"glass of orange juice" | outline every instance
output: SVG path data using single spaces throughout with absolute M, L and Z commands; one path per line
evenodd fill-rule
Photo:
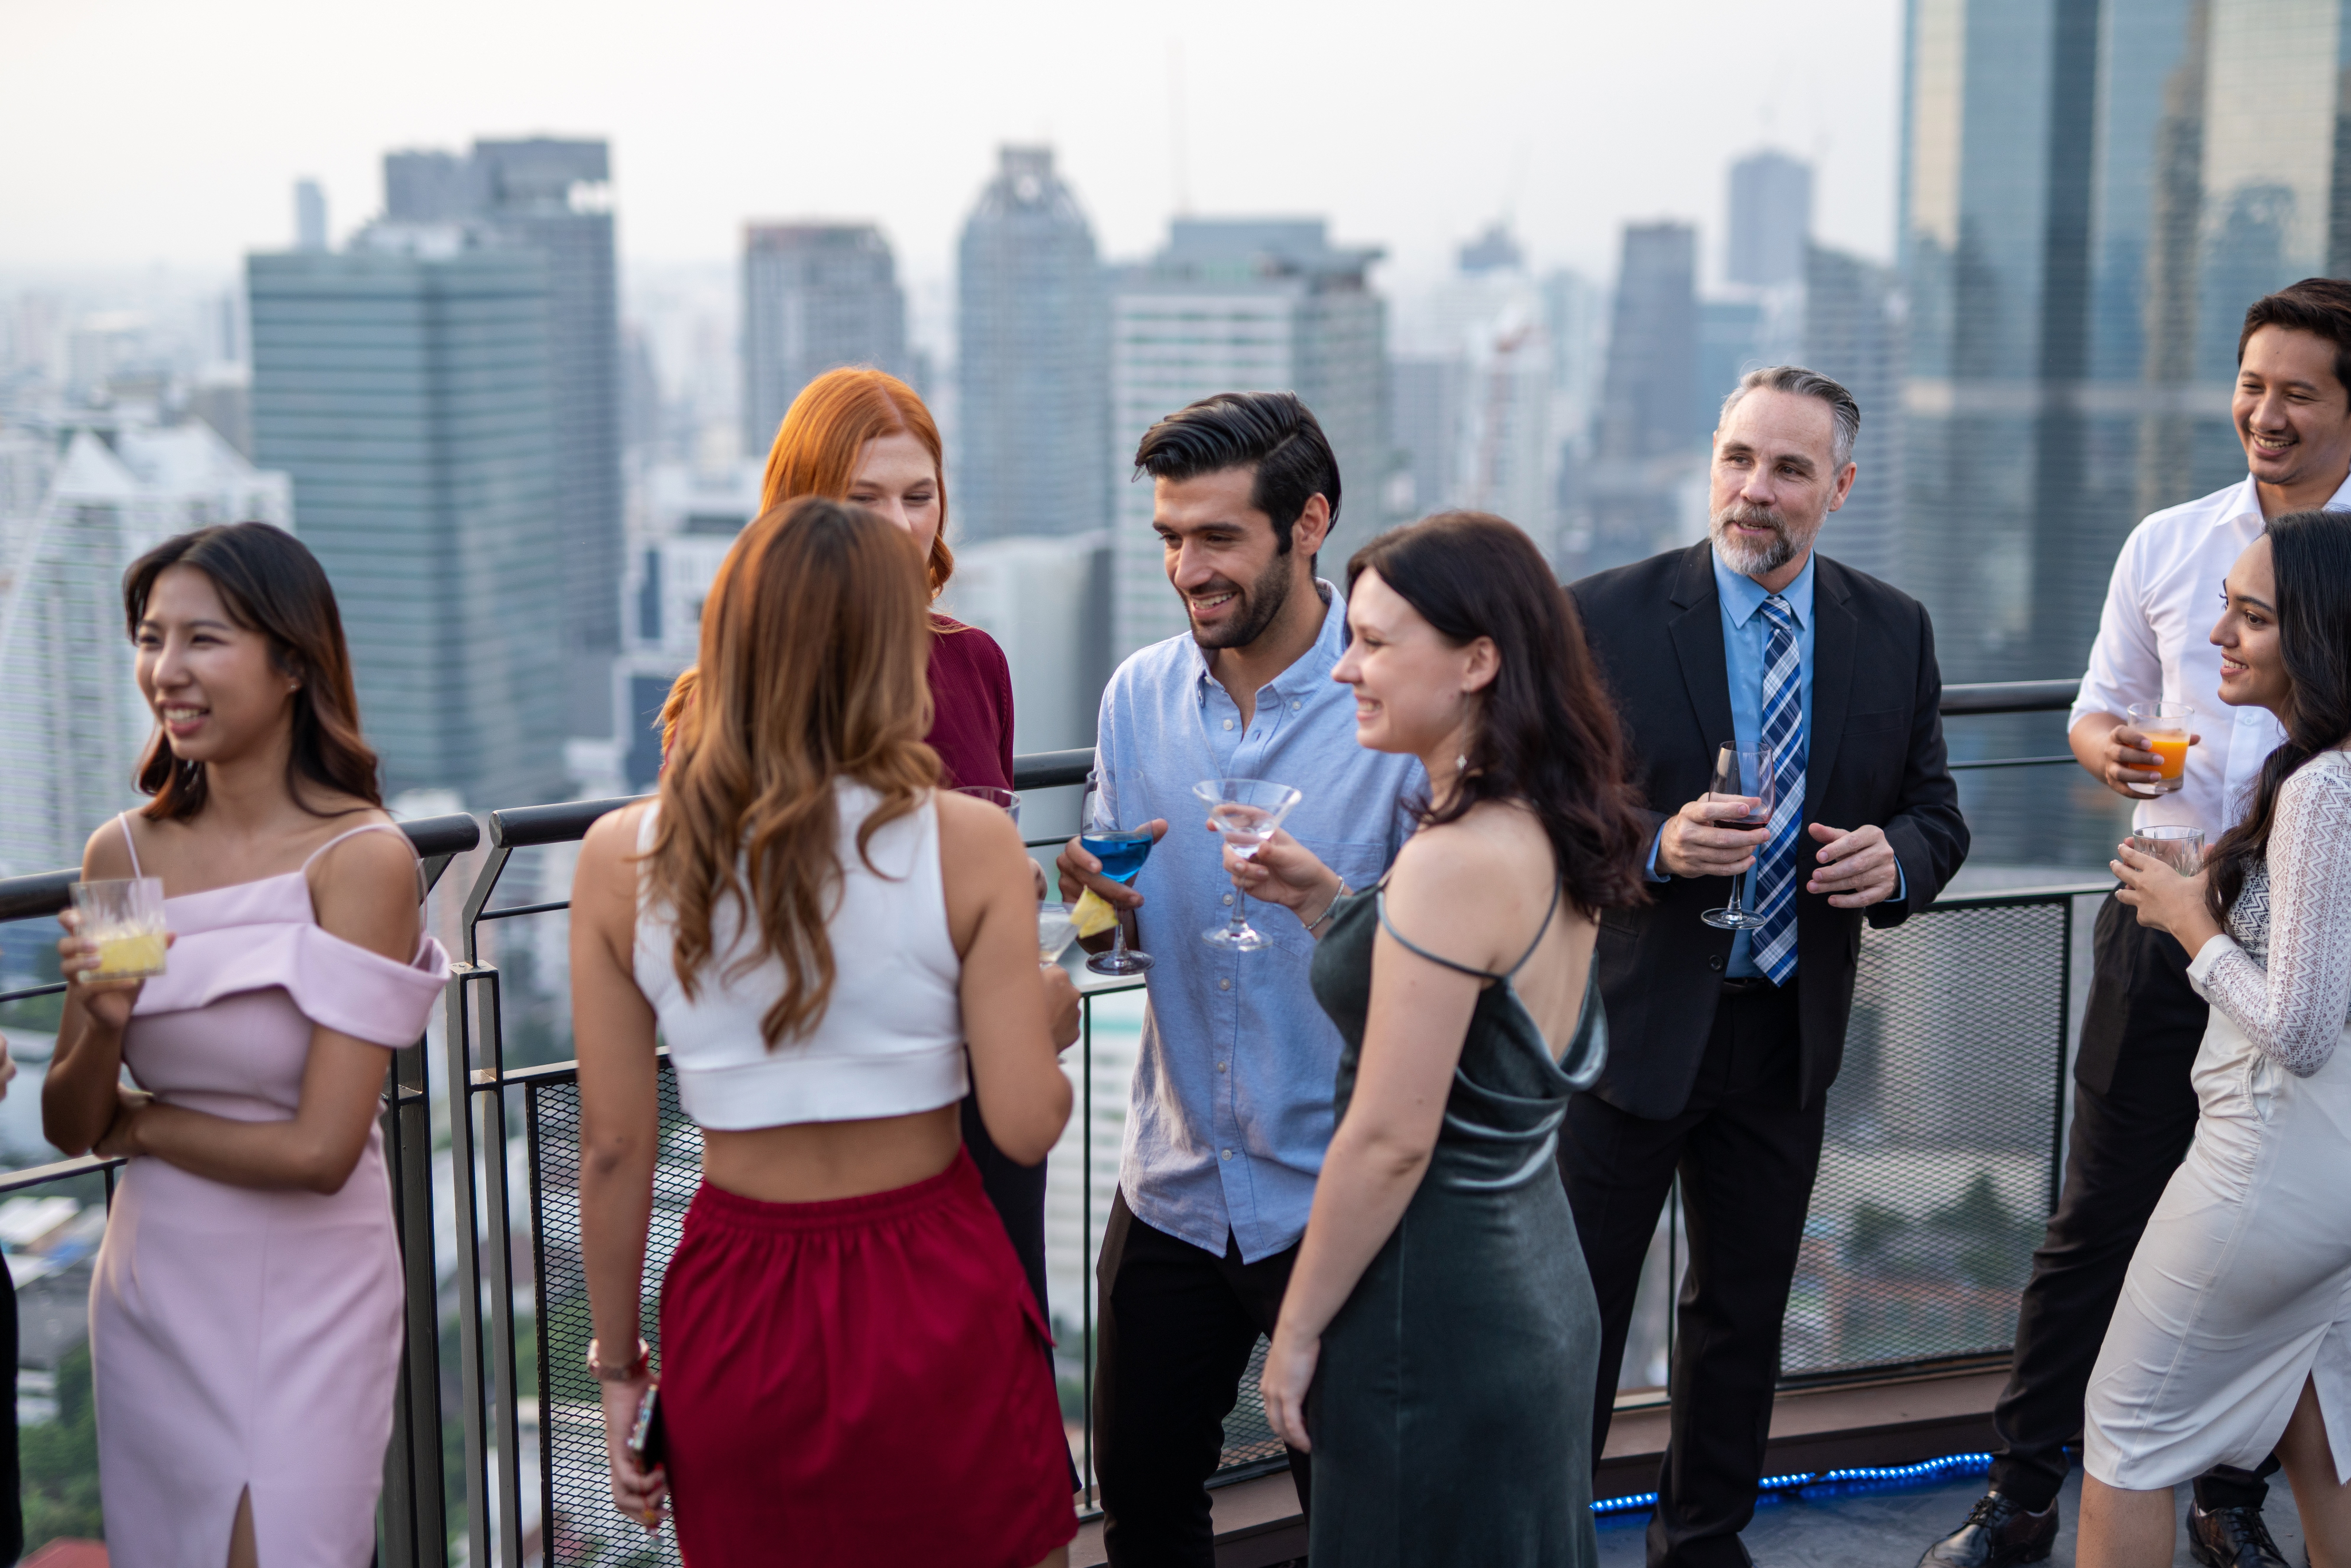
M 2136 788 L 2151 795 L 2178 790 L 2181 786 L 2190 737 L 2189 726 L 2196 712 L 2190 704 L 2176 702 L 2158 702 L 2130 705 L 2126 714 L 2129 726 L 2147 737 L 2147 747 L 2160 758 L 2160 778 L 2154 782 L 2140 782 Z
M 162 883 L 157 877 L 78 881 L 70 885 L 75 906 L 80 915 L 79 935 L 98 942 L 99 967 L 81 973 L 83 981 L 100 982 L 150 977 L 165 973 L 167 946 Z

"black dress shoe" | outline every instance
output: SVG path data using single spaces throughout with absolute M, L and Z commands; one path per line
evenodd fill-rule
M 1959 1530 L 1929 1547 L 1920 1560 L 1919 1568 L 2007 1568 L 2011 1565 L 2038 1563 L 2049 1557 L 2059 1526 L 2059 1509 L 2054 1501 L 2040 1512 L 2032 1512 L 1995 1490 L 1980 1498 Z
M 2266 1528 L 2260 1507 L 2241 1505 L 2207 1511 L 2191 1504 L 2187 1521 L 2189 1552 L 2204 1568 L 2288 1568 L 2282 1554 Z

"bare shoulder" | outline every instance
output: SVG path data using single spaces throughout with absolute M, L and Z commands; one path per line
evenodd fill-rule
M 85 880 L 104 880 L 128 878 L 134 873 L 131 848 L 124 836 L 132 830 L 127 817 L 109 819 L 89 836 L 82 859 L 82 874 Z
M 1423 829 L 1409 839 L 1398 855 L 1390 880 L 1391 888 L 1431 894 L 1490 893 L 1498 885 L 1540 873 L 1552 853 L 1546 835 L 1530 812 L 1508 803 L 1481 804 L 1456 821 Z
M 317 922 L 332 935 L 403 962 L 413 956 L 421 925 L 421 891 L 415 853 L 403 834 L 393 831 L 357 832 L 327 849 L 310 864 L 308 881 Z M 377 823 L 392 826 L 387 814 L 371 812 Z M 344 822 L 337 831 L 371 824 Z
M 1507 841 L 1476 820 L 1474 813 L 1457 821 L 1423 829 L 1408 840 L 1399 853 L 1386 881 L 1390 908 L 1426 911 L 1445 921 L 1483 920 L 1494 903 L 1492 893 L 1521 868 L 1522 855 L 1515 855 Z
M 633 908 L 641 873 L 640 847 L 643 827 L 653 802 L 639 801 L 600 817 L 587 829 L 574 867 L 573 901 L 576 908 L 589 903 L 607 902 Z
M 932 790 L 939 829 L 942 860 L 958 864 L 978 864 L 1000 860 L 1008 853 L 1019 853 L 1021 847 L 1018 831 L 1008 812 L 985 801 L 942 789 Z
M 592 860 L 601 866 L 617 864 L 636 855 L 645 817 L 653 803 L 641 800 L 607 813 L 591 823 L 583 837 L 578 863 L 584 866 Z

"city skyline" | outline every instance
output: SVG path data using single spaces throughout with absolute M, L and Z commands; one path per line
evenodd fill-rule
M 969 194 L 991 175 L 1000 142 L 1051 142 L 1110 258 L 1145 256 L 1180 212 L 1259 215 L 1311 212 L 1388 246 L 1398 275 L 1443 272 L 1459 241 L 1505 216 L 1540 260 L 1604 272 L 1622 222 L 1666 216 L 1719 224 L 1720 166 L 1760 145 L 1778 144 L 1819 166 L 1825 242 L 1891 259 L 1902 8 L 1889 0 L 1809 0 L 1780 8 L 1765 43 L 1742 7 L 1705 3 L 1668 38 L 1603 7 L 1478 3 L 1410 49 L 1398 48 L 1393 19 L 1320 4 L 1252 9 L 1204 5 L 1175 43 L 1165 22 L 1031 5 L 1013 27 L 934 7 L 890 23 L 833 16 L 794 22 L 687 5 L 651 37 L 546 18 L 524 3 L 436 26 L 429 5 L 397 34 L 365 40 L 372 68 L 360 77 L 297 68 L 360 43 L 312 12 L 244 0 L 187 34 L 187 20 L 140 0 L 110 0 L 63 17 L 12 7 L 12 48 L 0 62 L 0 127 L 43 144 L 96 61 L 143 110 L 0 171 L 0 275 L 110 267 L 228 266 L 246 250 L 285 244 L 292 183 L 318 179 L 337 242 L 379 210 L 376 161 L 386 148 L 464 145 L 476 136 L 583 135 L 611 141 L 623 263 L 728 258 L 746 222 L 809 218 L 878 223 L 913 280 L 946 277 Z M 787 45 L 794 59 L 833 47 L 863 59 L 893 48 L 892 99 L 915 92 L 924 112 L 873 115 L 861 72 L 813 72 L 778 120 L 763 59 Z M 858 116 L 862 130 L 815 159 L 784 155 L 793 138 L 831 113 Z M 222 91 L 222 80 L 276 66 L 265 92 Z M 1639 159 L 1596 155 L 1637 125 L 1646 151 Z M 169 120 L 168 139 L 137 129 Z

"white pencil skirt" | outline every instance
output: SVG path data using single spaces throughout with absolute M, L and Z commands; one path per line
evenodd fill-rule
M 2314 1381 L 2339 1481 L 2351 1479 L 2351 1032 L 2316 1075 L 2298 1079 L 2258 1050 L 2237 1026 L 2215 1007 L 2192 1073 L 2201 1112 L 2190 1151 L 2169 1182 L 2136 1250 L 2088 1387 L 2085 1468 L 2104 1483 L 2134 1491 L 2168 1489 L 2220 1464 L 2257 1468 L 2280 1440 L 2306 1381 Z

